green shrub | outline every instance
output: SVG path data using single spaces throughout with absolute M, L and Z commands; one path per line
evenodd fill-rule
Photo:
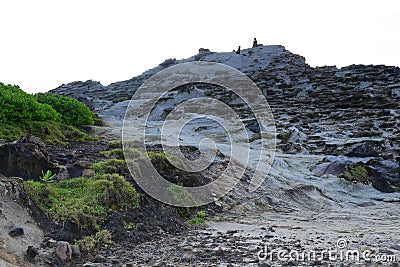
M 45 103 L 39 103 L 34 96 L 26 93 L 21 89 L 17 86 L 7 85 L 0 83 L 0 123 L 8 124 L 21 123 L 32 121 L 60 121 L 61 116 L 51 106 Z
M 45 143 L 62 144 L 64 140 L 93 140 L 88 135 L 73 127 L 73 125 L 78 126 L 85 124 L 93 124 L 92 114 L 84 104 L 76 100 L 55 95 L 49 95 L 39 94 L 35 96 L 26 93 L 17 86 L 7 85 L 0 83 L 0 138 L 8 142 L 18 139 L 21 135 L 29 133 L 41 138 Z M 65 106 L 65 109 L 60 108 Z
M 285 132 L 282 132 L 277 135 L 277 138 L 283 141 L 283 142 L 287 142 L 289 139 L 291 135 L 291 132 L 289 131 Z
M 98 230 L 106 218 L 109 211 L 118 211 L 130 207 L 137 207 L 139 200 L 139 196 L 130 183 L 125 180 L 125 178 L 116 174 L 98 174 L 93 177 L 87 178 L 75 178 L 54 183 L 45 183 L 30 181 L 25 181 L 25 190 L 39 207 L 50 215 L 54 220 L 63 222 L 68 219 L 72 220 L 82 227 L 90 231 Z
M 63 123 L 70 125 L 77 126 L 90 125 L 94 125 L 94 121 L 92 113 L 87 106 L 83 103 L 77 100 L 71 98 L 58 95 L 54 94 L 46 94 L 40 93 L 36 95 L 38 102 L 49 105 L 55 109 L 61 115 L 61 119 Z

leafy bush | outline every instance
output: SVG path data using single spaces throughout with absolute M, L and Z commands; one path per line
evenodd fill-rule
M 51 106 L 45 103 L 39 103 L 34 96 L 26 93 L 21 89 L 17 86 L 7 85 L 0 83 L 0 123 L 10 124 L 19 123 L 23 123 L 29 121 L 60 121 L 61 116 Z
M 57 112 L 61 114 L 61 119 L 63 123 L 70 125 L 77 126 L 90 125 L 94 125 L 94 121 L 92 113 L 87 106 L 83 103 L 77 100 L 71 98 L 58 95 L 54 94 L 44 94 L 40 93 L 35 95 L 39 103 L 47 104 L 54 108 Z
M 92 114 L 84 104 L 76 100 L 70 98 L 54 95 L 49 95 L 39 94 L 35 96 L 26 93 L 17 86 L 10 85 L 6 85 L 0 82 L 0 138 L 7 142 L 17 140 L 21 135 L 29 133 L 41 138 L 45 143 L 62 144 L 65 139 L 76 140 L 94 140 L 87 135 L 74 127 L 86 124 L 93 125 L 93 118 Z
M 69 219 L 74 221 L 83 228 L 90 230 L 88 231 L 98 230 L 106 218 L 109 211 L 118 211 L 130 207 L 137 207 L 139 200 L 139 195 L 129 182 L 123 177 L 117 174 L 103 174 L 88 178 L 75 178 L 52 183 L 46 183 L 31 181 L 25 181 L 25 190 L 39 207 L 50 215 L 55 221 L 65 221 Z

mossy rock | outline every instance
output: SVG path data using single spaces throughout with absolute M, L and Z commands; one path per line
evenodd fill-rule
M 360 182 L 364 184 L 368 184 L 371 183 L 366 167 L 363 165 L 347 165 L 346 168 L 345 172 L 341 175 L 341 177 L 350 182 Z

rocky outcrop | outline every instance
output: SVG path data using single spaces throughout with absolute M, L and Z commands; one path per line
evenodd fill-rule
M 37 137 L 30 135 L 25 135 L 15 142 L 2 144 L 0 146 L 0 174 L 7 176 L 14 176 L 23 178 L 25 180 L 33 180 L 38 181 L 41 176 L 48 170 L 57 175 L 57 180 L 67 179 L 76 177 L 87 176 L 92 172 L 91 165 L 106 158 L 99 152 L 106 146 L 107 142 L 85 142 L 71 141 L 67 144 L 63 146 L 51 145 L 46 145 Z
M 56 173 L 57 166 L 49 160 L 49 157 L 41 140 L 31 135 L 25 135 L 15 142 L 0 145 L 0 173 L 6 176 L 14 176 L 23 178 L 26 180 L 38 180 L 42 173 L 48 170 Z

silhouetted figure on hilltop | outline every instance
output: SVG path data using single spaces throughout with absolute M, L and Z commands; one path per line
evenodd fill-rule
M 240 54 L 241 52 L 241 46 L 238 46 L 238 48 L 236 52 L 236 54 Z
M 253 41 L 253 46 L 252 47 L 254 48 L 258 46 L 257 40 L 255 37 Z

